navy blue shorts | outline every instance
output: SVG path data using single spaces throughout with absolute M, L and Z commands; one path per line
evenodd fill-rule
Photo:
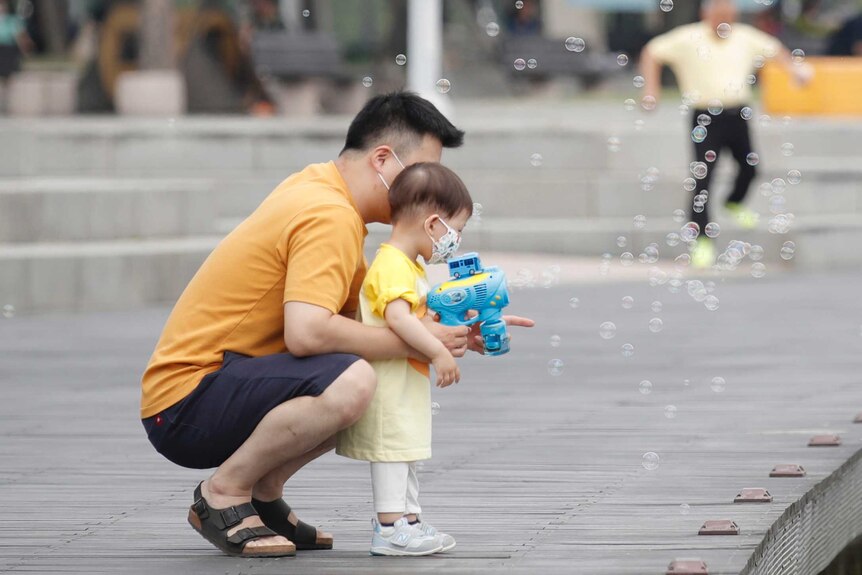
M 204 377 L 199 385 L 189 396 L 158 414 L 142 421 L 151 442 L 159 453 L 180 466 L 201 469 L 218 467 L 243 444 L 266 414 L 280 404 L 299 396 L 318 396 L 360 357 L 349 354 L 329 354 L 299 358 L 286 353 L 253 358 L 232 352 L 225 352 L 223 364 L 219 370 Z

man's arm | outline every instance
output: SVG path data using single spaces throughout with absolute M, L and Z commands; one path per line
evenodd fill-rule
M 299 357 L 339 352 L 356 354 L 370 361 L 410 357 L 424 361 L 430 360 L 409 346 L 397 335 L 387 328 L 367 326 L 355 321 L 333 313 L 322 307 L 307 303 L 291 301 L 284 304 L 284 341 L 290 353 Z M 434 334 L 455 357 L 462 357 L 466 351 L 468 328 L 461 326 L 439 326 Z
M 662 62 L 656 58 L 648 46 L 642 50 L 640 58 L 640 72 L 645 81 L 643 92 L 643 96 L 652 96 L 658 101 L 661 95 L 661 74 Z

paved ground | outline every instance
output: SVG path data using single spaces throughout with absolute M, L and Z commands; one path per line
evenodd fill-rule
M 515 291 L 513 309 L 539 320 L 536 330 L 516 333 L 513 354 L 502 359 L 472 358 L 463 363 L 464 382 L 453 389 L 434 392 L 441 409 L 435 420 L 435 459 L 424 464 L 421 478 L 427 519 L 453 534 L 460 543 L 452 555 L 405 561 L 368 558 L 370 504 L 368 472 L 365 465 L 329 455 L 303 471 L 288 488 L 287 497 L 305 519 L 315 521 L 336 534 L 336 551 L 304 553 L 291 560 L 237 560 L 222 556 L 184 523 L 192 489 L 203 473 L 176 468 L 152 451 L 137 420 L 138 380 L 168 310 L 162 309 L 130 313 L 0 318 L 0 571 L 116 573 L 369 573 L 434 572 L 629 574 L 662 573 L 672 558 L 698 556 L 708 561 L 711 573 L 738 573 L 768 527 L 786 507 L 860 448 L 862 428 L 849 422 L 862 407 L 858 370 L 862 300 L 858 295 L 862 273 L 801 276 L 788 273 L 762 279 L 713 277 L 721 308 L 711 313 L 684 291 L 675 294 L 640 280 L 572 284 Z M 743 531 L 739 537 L 697 537 L 703 519 L 735 519 Z M 730 501 L 742 487 L 766 487 L 776 496 L 773 504 L 735 505 Z M 805 479 L 769 479 L 768 472 L 776 463 L 802 463 L 810 472 Z M 841 432 L 845 444 L 837 448 L 806 448 L 808 437 L 820 431 Z M 597 332 L 602 321 L 615 321 L 617 337 L 603 341 Z M 642 466 L 643 453 L 658 452 L 661 465 L 651 472 Z M 565 362 L 561 375 L 549 375 L 546 364 L 555 357 Z M 662 318 L 664 329 L 655 335 L 646 328 L 651 317 Z M 710 381 L 718 375 L 727 379 L 724 391 L 712 391 Z M 625 359 L 619 351 L 624 342 L 634 344 L 635 356 Z M 619 302 L 626 294 L 634 298 L 634 308 L 625 311 Z M 652 380 L 652 393 L 640 394 L 639 381 Z M 665 417 L 667 404 L 677 407 L 675 419 Z M 653 300 L 664 303 L 660 314 L 649 310 Z M 550 346 L 551 335 L 560 335 L 560 347 Z M 579 297 L 579 308 L 569 307 L 571 297 Z

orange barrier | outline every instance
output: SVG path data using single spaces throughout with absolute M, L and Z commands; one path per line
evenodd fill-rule
M 762 100 L 766 112 L 775 115 L 846 115 L 862 116 L 862 58 L 846 57 L 808 57 L 805 62 L 814 68 L 814 77 L 809 84 L 800 87 L 779 64 L 770 63 L 762 70 L 759 81 L 762 89 Z

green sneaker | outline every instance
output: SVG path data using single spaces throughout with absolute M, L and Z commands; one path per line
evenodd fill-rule
M 698 269 L 710 269 L 715 262 L 715 249 L 712 240 L 706 237 L 699 237 L 691 254 L 692 260 L 692 266 Z
M 744 229 L 753 229 L 757 226 L 760 215 L 745 208 L 741 204 L 730 202 L 725 205 L 726 209 L 730 212 L 740 227 Z

